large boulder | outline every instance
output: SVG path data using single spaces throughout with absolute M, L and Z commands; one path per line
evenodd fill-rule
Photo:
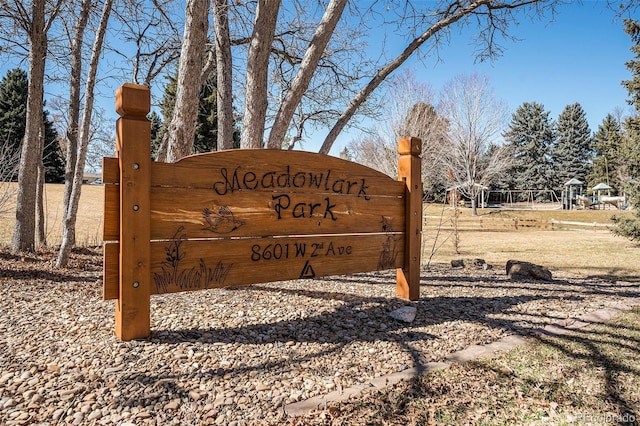
M 508 260 L 506 264 L 506 273 L 511 278 L 530 278 L 538 280 L 552 281 L 553 280 L 551 272 L 546 267 L 528 262 L 515 260 Z

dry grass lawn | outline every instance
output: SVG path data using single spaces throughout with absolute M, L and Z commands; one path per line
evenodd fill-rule
M 612 214 L 632 214 L 615 210 L 541 211 L 513 211 L 489 209 L 480 211 L 485 229 L 459 231 L 459 253 L 455 253 L 452 232 L 448 229 L 442 229 L 438 235 L 436 219 L 427 219 L 432 222 L 424 229 L 423 260 L 427 264 L 434 246 L 439 247 L 432 258 L 431 263 L 449 263 L 452 259 L 467 258 L 482 258 L 497 267 L 503 267 L 508 259 L 524 260 L 546 266 L 553 270 L 573 273 L 583 276 L 593 276 L 632 280 L 640 280 L 640 266 L 637 261 L 640 256 L 640 246 L 620 237 L 616 237 L 604 227 L 588 228 L 580 231 L 570 230 L 550 230 L 521 227 L 517 230 L 512 228 L 492 229 L 492 219 L 496 219 L 495 223 L 502 226 L 502 219 L 517 217 L 522 220 L 550 221 L 550 219 L 590 223 L 611 223 Z M 431 205 L 426 208 L 426 215 L 438 216 L 442 213 L 446 220 L 453 214 L 449 209 L 442 210 L 442 206 Z M 460 209 L 460 222 L 467 220 L 470 215 L 470 209 Z
M 101 244 L 102 238 L 104 190 L 102 185 L 83 185 L 79 207 L 76 239 L 79 246 L 93 246 Z M 64 190 L 64 184 L 47 184 L 45 188 L 46 206 L 46 230 L 48 244 L 56 246 L 60 244 L 61 240 L 62 218 L 62 202 Z M 10 244 L 14 223 L 15 200 L 7 205 L 12 208 L 7 212 L 0 215 L 0 245 L 4 246 Z
M 504 223 L 517 216 L 522 221 L 533 220 L 544 222 L 552 219 L 567 221 L 610 223 L 612 214 L 622 214 L 615 210 L 585 210 L 571 211 L 549 210 L 514 210 L 480 209 L 484 230 L 464 230 L 459 233 L 459 254 L 455 253 L 452 232 L 443 229 L 438 235 L 433 219 L 427 219 L 429 223 L 424 232 L 423 261 L 427 264 L 435 243 L 437 248 L 430 263 L 448 263 L 453 259 L 479 257 L 500 268 L 510 259 L 524 260 L 545 265 L 553 271 L 564 271 L 586 276 L 601 276 L 621 279 L 640 280 L 640 266 L 637 261 L 640 256 L 640 247 L 625 239 L 614 236 L 605 228 L 590 229 L 581 231 L 553 231 L 522 227 L 517 230 L 506 227 L 492 230 L 491 223 Z M 103 220 L 103 185 L 84 185 L 78 214 L 77 235 L 78 244 L 94 246 L 101 243 Z M 49 184 L 46 188 L 47 210 L 47 240 L 50 245 L 59 245 L 61 237 L 63 185 Z M 14 213 L 12 209 L 0 216 L 0 245 L 9 245 L 13 231 Z M 451 217 L 453 211 L 440 205 L 426 205 L 425 215 Z M 470 209 L 459 209 L 460 220 L 470 219 Z

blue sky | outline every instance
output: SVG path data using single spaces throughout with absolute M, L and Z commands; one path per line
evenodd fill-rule
M 617 107 L 627 110 L 627 93 L 620 81 L 632 77 L 624 64 L 633 57 L 630 37 L 624 32 L 622 19 L 615 19 L 614 13 L 605 7 L 605 2 L 587 0 L 580 4 L 561 6 L 553 22 L 523 20 L 516 26 L 512 26 L 509 33 L 520 41 L 503 41 L 504 54 L 493 62 L 476 63 L 470 33 L 452 32 L 450 43 L 440 49 L 440 62 L 431 57 L 421 61 L 412 59 L 405 65 L 414 69 L 419 79 L 432 86 L 436 92 L 455 75 L 476 73 L 488 76 L 496 97 L 506 102 L 509 109 L 509 116 L 524 102 L 535 102 L 543 104 L 552 119 L 556 119 L 566 105 L 579 102 L 586 113 L 592 132 L 596 131 L 603 119 Z M 352 136 L 344 133 L 336 142 L 331 153 L 337 155 Z M 315 143 L 307 143 L 304 149 L 315 150 Z M 639 20 L 640 8 L 633 17 Z
M 537 102 L 542 104 L 555 120 L 565 106 L 577 102 L 581 104 L 586 113 L 592 131 L 596 131 L 607 113 L 612 113 L 617 107 L 628 110 L 626 90 L 621 86 L 621 81 L 631 77 L 624 63 L 633 58 L 629 36 L 623 30 L 622 19 L 616 19 L 613 12 L 607 8 L 604 0 L 585 0 L 581 3 L 561 6 L 553 22 L 523 19 L 509 30 L 509 34 L 520 40 L 515 42 L 507 40 L 501 42 L 505 50 L 502 56 L 490 62 L 476 63 L 472 43 L 473 31 L 452 31 L 449 44 L 440 47 L 440 58 L 429 57 L 422 61 L 412 58 L 402 66 L 412 68 L 419 80 L 430 85 L 437 94 L 445 83 L 458 74 L 470 74 L 474 72 L 488 76 L 497 98 L 505 101 L 511 115 L 522 102 Z M 328 130 L 320 128 L 302 148 L 311 151 L 317 151 Z M 335 156 L 355 136 L 348 132 L 343 132 L 336 141 L 331 152 Z M 113 99 L 109 96 L 105 99 L 98 99 L 98 104 L 106 109 L 106 114 L 115 116 L 113 109 Z M 395 45 L 387 45 L 386 57 L 393 57 L 407 44 L 399 42 Z M 9 61 L 0 65 L 3 74 L 15 64 Z M 639 7 L 632 18 L 640 19 Z

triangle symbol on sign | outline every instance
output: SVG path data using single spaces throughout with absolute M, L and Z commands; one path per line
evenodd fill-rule
M 303 268 L 299 278 L 301 279 L 308 278 L 315 278 L 315 272 L 313 268 L 310 264 L 309 260 L 307 260 Z

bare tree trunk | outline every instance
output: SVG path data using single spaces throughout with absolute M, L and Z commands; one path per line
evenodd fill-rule
M 45 60 L 47 48 L 47 39 L 45 23 L 45 0 L 32 0 L 32 19 L 29 31 L 30 50 L 29 61 L 29 77 L 25 133 L 22 145 L 20 162 L 18 174 L 18 189 L 16 205 L 16 218 L 11 246 L 12 252 L 35 251 L 35 224 L 38 164 L 42 157 L 43 147 L 41 135 L 43 135 L 43 104 Z
M 69 93 L 68 121 L 66 137 L 65 190 L 63 204 L 63 218 L 67 217 L 70 206 L 70 201 L 73 188 L 73 177 L 77 162 L 79 124 L 80 108 L 80 96 L 82 76 L 82 55 L 84 35 L 92 5 L 90 0 L 83 0 L 81 6 L 75 28 L 71 46 L 70 57 L 71 61 Z M 72 239 L 70 242 L 71 246 L 75 245 L 75 234 L 64 237 L 62 241 Z M 63 236 L 67 227 L 66 221 L 63 219 Z
M 217 113 L 218 117 L 217 150 L 233 149 L 234 118 L 233 113 L 232 78 L 232 61 L 228 14 L 229 5 L 227 0 L 214 0 L 213 5 L 214 11 L 216 67 L 217 75 Z
M 63 238 L 56 265 L 58 267 L 66 267 L 71 251 L 76 242 L 76 227 L 78 206 L 81 193 L 87 149 L 89 142 L 91 130 L 91 120 L 94 102 L 94 95 L 98 66 L 108 22 L 110 17 L 113 0 L 105 0 L 98 29 L 95 38 L 89 65 L 85 93 L 85 102 L 80 133 L 77 160 L 74 171 L 69 207 L 65 213 L 63 227 Z
M 299 69 L 284 100 L 281 105 L 276 117 L 267 142 L 267 148 L 276 149 L 281 149 L 288 128 L 296 108 L 299 104 L 302 97 L 308 86 L 320 60 L 340 18 L 344 9 L 347 0 L 331 0 L 328 5 L 303 58 Z
M 47 246 L 46 235 L 46 223 L 44 191 L 45 185 L 45 166 L 41 157 L 38 166 L 37 177 L 36 200 L 36 225 L 37 247 Z M 44 144 L 44 135 L 42 135 L 42 144 Z
M 328 154 L 333 144 L 340 133 L 359 108 L 379 85 L 394 71 L 399 67 L 425 42 L 444 28 L 449 26 L 469 14 L 474 10 L 488 3 L 490 0 L 477 0 L 463 8 L 457 9 L 452 15 L 446 15 L 409 44 L 398 57 L 381 68 L 369 82 L 360 92 L 356 94 L 329 133 L 326 137 L 319 151 L 321 153 Z
M 280 0 L 258 0 L 253 32 L 247 60 L 245 106 L 241 139 L 241 148 L 262 148 L 264 135 L 267 105 L 267 91 L 269 56 L 274 36 Z
M 199 96 L 201 88 L 201 73 L 203 65 L 203 55 L 207 36 L 208 22 L 209 0 L 189 0 L 187 4 L 185 26 L 180 58 L 175 106 L 170 124 L 167 131 L 167 161 L 174 162 L 192 153 L 195 129 L 199 104 Z

